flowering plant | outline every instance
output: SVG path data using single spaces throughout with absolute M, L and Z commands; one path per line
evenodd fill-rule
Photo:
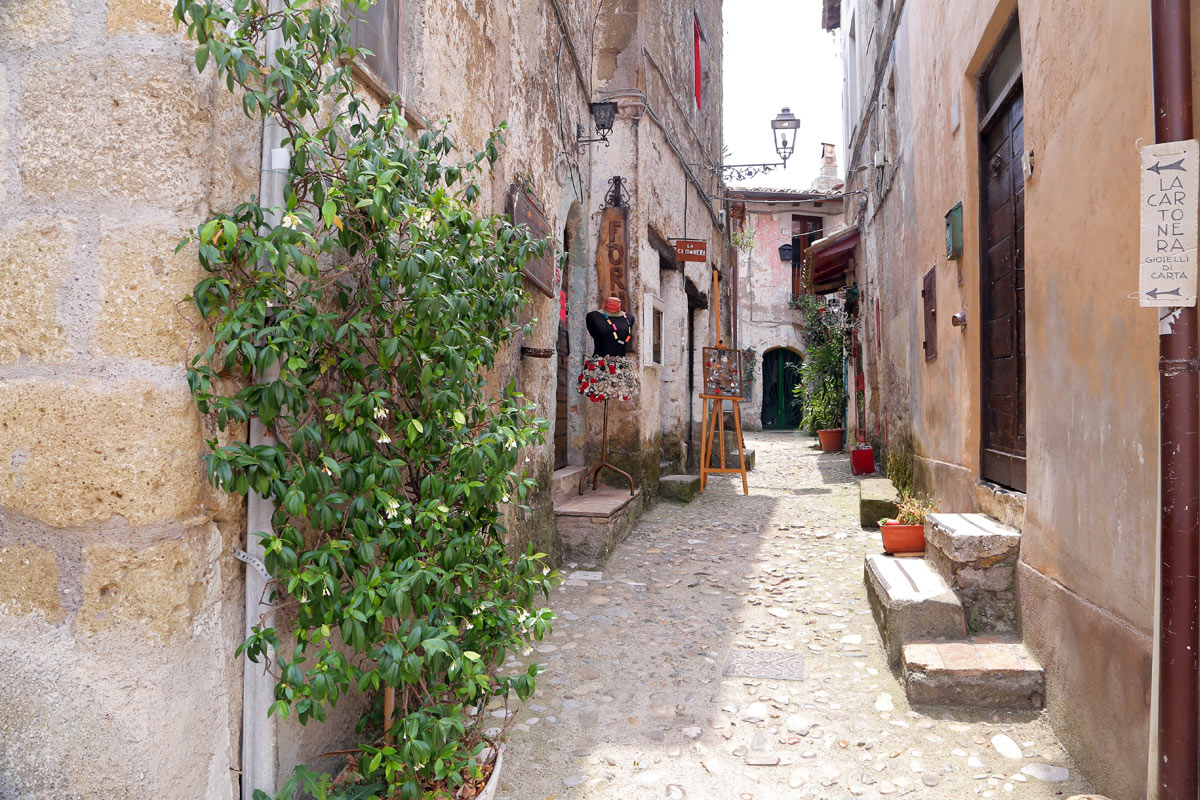
M 481 151 L 462 156 L 443 125 L 411 138 L 394 101 L 376 112 L 360 98 L 350 70 L 357 54 L 338 4 L 296 2 L 270 12 L 263 0 L 178 0 L 173 14 L 197 43 L 196 67 L 214 66 L 251 116 L 270 117 L 282 127 L 291 156 L 282 208 L 263 207 L 256 197 L 201 224 L 191 236 L 206 274 L 192 294 L 211 343 L 193 361 L 187 375 L 194 402 L 221 427 L 258 418 L 269 434 L 267 445 L 209 443 L 208 479 L 229 492 L 261 494 L 275 503 L 271 530 L 260 532 L 273 604 L 287 611 L 288 628 L 257 625 L 238 651 L 268 665 L 277 682 L 271 714 L 319 722 L 347 693 L 367 696 L 358 742 L 337 778 L 299 766 L 280 796 L 399 799 L 475 796 L 484 772 L 475 759 L 487 743 L 483 710 L 491 700 L 532 694 L 538 666 L 502 673 L 505 657 L 548 633 L 552 613 L 538 605 L 555 580 L 539 552 L 509 552 L 502 506 L 523 500 L 533 483 L 516 475 L 519 448 L 541 440 L 545 426 L 514 387 L 489 394 L 485 380 L 528 298 L 519 271 L 548 246 L 503 218 L 476 214 L 480 178 L 496 160 L 503 135 L 496 130 Z M 285 40 L 269 62 L 263 39 L 276 30 Z

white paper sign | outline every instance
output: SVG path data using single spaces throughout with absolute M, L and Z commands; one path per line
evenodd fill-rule
M 1200 209 L 1200 147 L 1195 140 L 1148 145 L 1141 148 L 1141 225 L 1139 287 L 1140 305 L 1144 307 L 1165 306 L 1196 306 L 1197 288 L 1198 213 Z

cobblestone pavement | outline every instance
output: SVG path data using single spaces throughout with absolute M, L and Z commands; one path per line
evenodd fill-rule
M 553 635 L 522 660 L 545 665 L 536 695 L 512 719 L 498 798 L 506 800 L 691 798 L 695 800 L 759 800 L 863 797 L 968 798 L 981 797 L 1060 798 L 1088 790 L 1043 717 L 1026 713 L 998 713 L 909 706 L 895 675 L 889 671 L 862 583 L 863 555 L 879 548 L 878 533 L 863 531 L 857 523 L 857 485 L 846 455 L 817 453 L 811 439 L 792 433 L 747 433 L 747 446 L 758 452 L 747 498 L 736 476 L 712 479 L 706 493 L 687 506 L 662 502 L 648 512 L 605 565 L 576 565 L 577 570 L 602 570 L 602 575 L 576 576 L 551 595 L 558 618 Z M 736 665 L 798 679 L 725 676 Z M 507 712 L 497 707 L 489 712 L 499 726 Z

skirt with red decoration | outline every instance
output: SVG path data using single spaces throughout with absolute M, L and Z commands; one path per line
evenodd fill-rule
M 586 359 L 578 379 L 578 391 L 594 402 L 609 399 L 623 401 L 635 398 L 639 392 L 637 365 L 633 356 L 594 356 Z

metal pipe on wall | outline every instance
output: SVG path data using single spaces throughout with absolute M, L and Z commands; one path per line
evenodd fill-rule
M 267 713 L 274 698 L 275 680 L 262 663 L 255 663 L 243 656 L 243 690 L 241 764 L 241 800 L 252 800 L 255 791 L 260 790 L 274 797 L 277 772 L 277 719 Z M 290 163 L 290 151 L 281 146 L 286 132 L 269 114 L 264 120 L 261 141 L 260 202 L 264 207 L 282 209 L 284 202 L 287 174 Z M 249 564 L 245 572 L 245 636 L 251 635 L 253 627 L 273 624 L 273 610 L 265 601 L 268 579 Z M 245 549 L 250 557 L 260 562 L 264 555 L 263 545 L 255 533 L 271 530 L 274 506 L 271 500 L 250 491 L 247 497 L 247 523 Z M 273 443 L 260 419 L 252 418 L 249 425 L 249 442 L 253 446 Z M 276 26 L 266 36 L 267 62 L 274 63 L 274 52 L 283 45 L 283 32 Z M 271 227 L 279 224 L 282 211 L 271 213 L 265 224 Z M 271 0 L 269 10 L 273 15 L 283 10 L 283 0 Z
M 1200 352 L 1197 339 L 1197 308 L 1160 308 L 1159 342 L 1160 402 L 1161 555 L 1160 572 L 1161 613 L 1160 617 L 1157 787 L 1159 800 L 1197 800 L 1198 699 L 1200 607 L 1200 518 L 1197 513 L 1200 506 Z M 1193 139 L 1193 125 L 1190 0 L 1150 0 L 1156 143 Z

